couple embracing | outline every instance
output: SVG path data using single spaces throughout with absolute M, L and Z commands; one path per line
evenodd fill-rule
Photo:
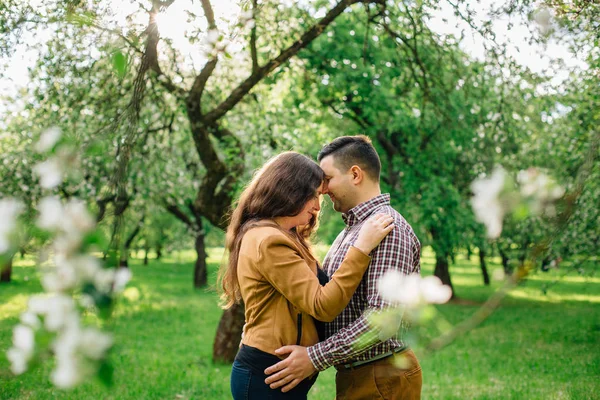
M 413 352 L 397 337 L 385 337 L 368 322 L 368 316 L 390 306 L 379 295 L 376 284 L 387 270 L 397 270 L 406 275 L 420 272 L 420 243 L 407 221 L 390 206 L 390 194 L 381 194 L 379 181 L 381 165 L 376 151 L 367 136 L 344 136 L 336 139 L 321 150 L 318 156 L 319 165 L 306 156 L 293 152 L 282 153 L 269 161 L 261 168 L 241 195 L 231 216 L 226 241 L 229 259 L 222 272 L 223 297 L 228 305 L 243 300 L 245 307 L 245 324 L 241 344 L 231 373 L 231 391 L 234 399 L 305 399 L 319 372 L 333 366 L 336 370 L 336 399 L 420 399 L 422 371 Z M 333 243 L 321 267 L 311 250 L 309 238 L 316 227 L 321 197 L 328 194 L 336 211 L 341 213 L 346 226 Z M 395 360 L 399 355 L 403 360 L 401 367 Z

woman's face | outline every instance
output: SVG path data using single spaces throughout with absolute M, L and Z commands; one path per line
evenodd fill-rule
M 314 197 L 307 201 L 300 213 L 294 217 L 294 226 L 307 225 L 320 209 L 321 207 L 321 198 L 323 190 L 323 183 L 317 188 Z

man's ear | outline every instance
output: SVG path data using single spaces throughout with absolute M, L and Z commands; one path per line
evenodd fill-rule
M 359 166 L 355 165 L 354 165 L 350 168 L 350 172 L 352 176 L 352 182 L 357 185 L 361 183 L 363 181 L 365 173 L 364 172 Z

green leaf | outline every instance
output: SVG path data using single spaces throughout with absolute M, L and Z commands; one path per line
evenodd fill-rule
M 111 387 L 113 384 L 114 368 L 108 361 L 104 361 L 100 366 L 100 367 L 98 371 L 98 377 L 103 384 L 108 387 Z
M 118 77 L 121 79 L 124 77 L 127 71 L 128 64 L 127 57 L 120 51 L 116 51 L 113 55 L 112 59 L 113 65 L 113 67 Z
M 529 216 L 529 209 L 527 205 L 523 203 L 520 203 L 515 209 L 513 213 L 514 218 L 518 221 L 521 221 L 525 219 Z

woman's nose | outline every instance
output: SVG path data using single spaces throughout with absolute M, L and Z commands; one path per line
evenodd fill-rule
M 314 207 L 315 211 L 320 211 L 321 207 L 321 204 L 320 197 L 321 196 L 317 197 L 315 206 Z

